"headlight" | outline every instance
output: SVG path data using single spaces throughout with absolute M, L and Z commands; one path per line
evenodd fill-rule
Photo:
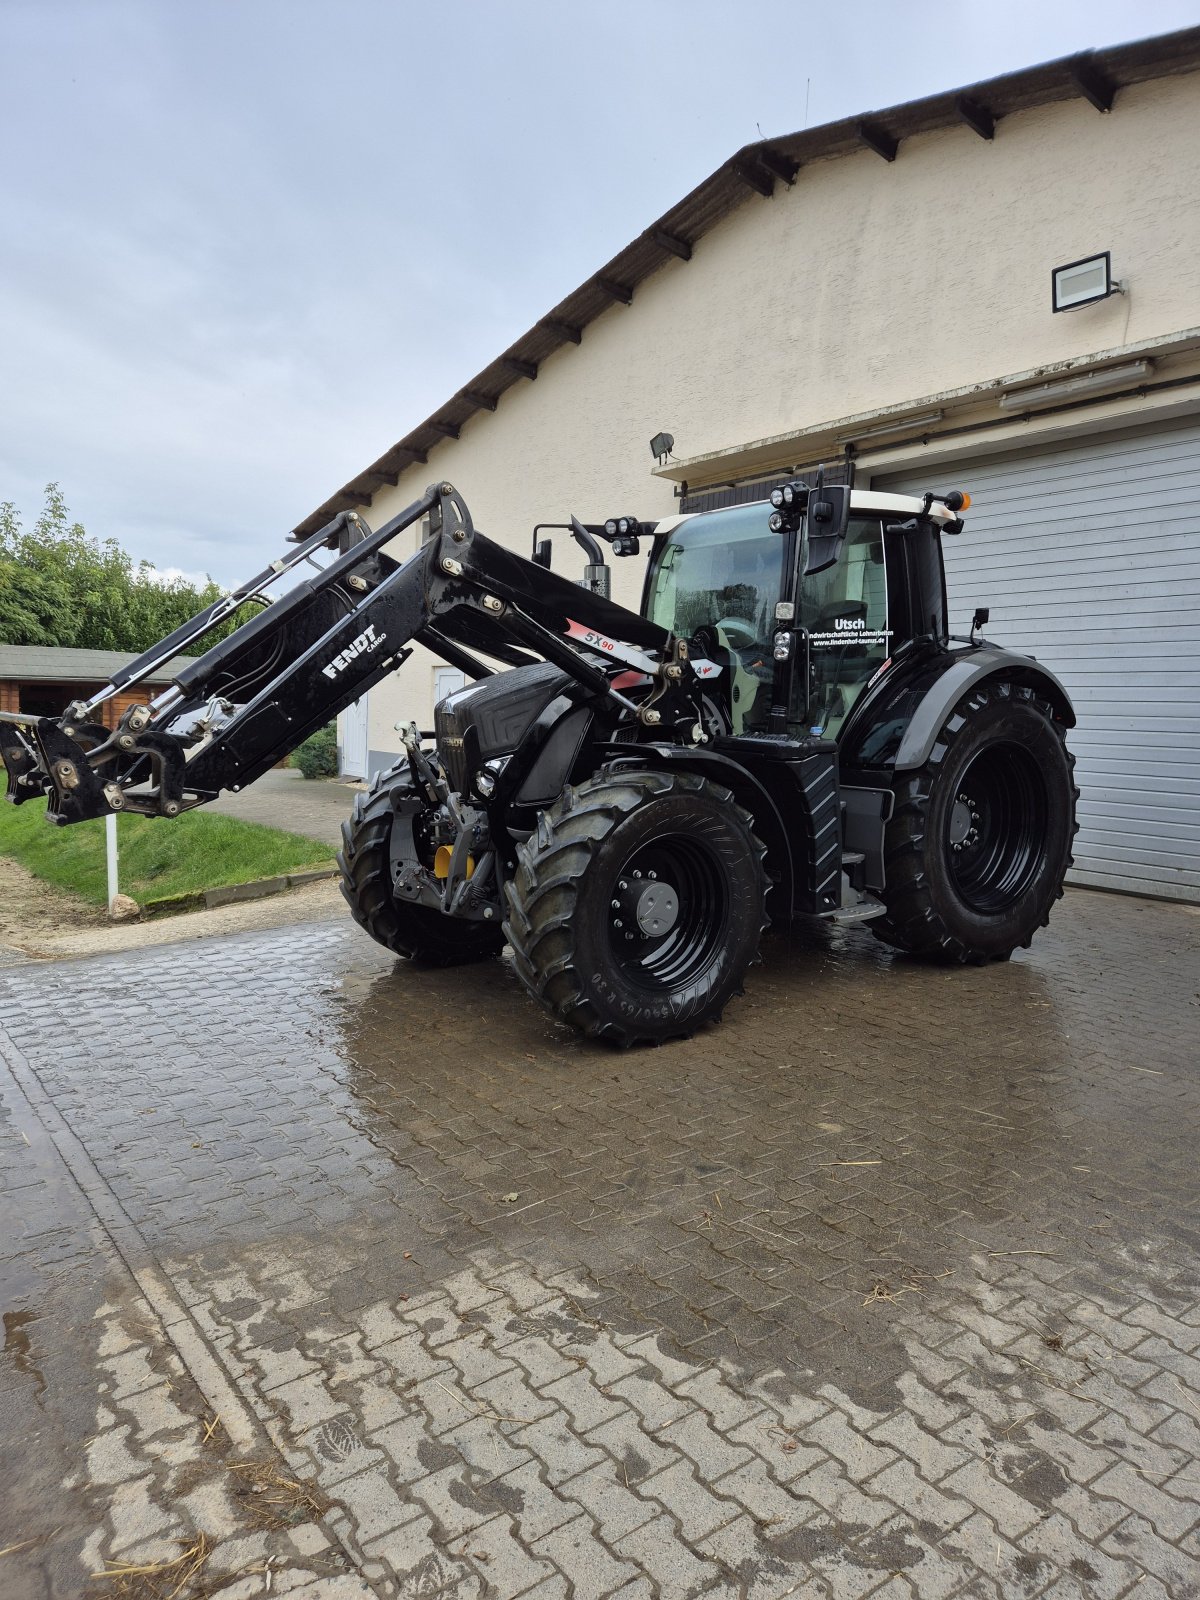
M 775 533 L 779 533 L 784 529 L 785 523 L 782 513 L 776 509 L 770 516 L 768 525 L 770 530 Z
M 496 776 L 486 769 L 482 769 L 475 774 L 474 785 L 477 792 L 484 798 L 488 798 L 493 794 L 496 784 Z
M 778 508 L 782 507 L 784 500 L 784 492 L 782 488 L 775 488 L 771 493 L 770 498 L 770 502 L 773 507 Z
M 615 536 L 618 531 L 618 525 L 616 520 L 610 518 L 604 523 L 605 532 L 610 538 Z

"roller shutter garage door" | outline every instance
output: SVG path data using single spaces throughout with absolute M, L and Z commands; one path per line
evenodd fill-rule
M 966 634 L 975 605 L 991 605 L 987 637 L 1036 657 L 1064 681 L 1080 723 L 1070 737 L 1081 795 L 1072 882 L 1200 902 L 1200 420 L 1190 418 L 1077 442 L 874 478 L 872 487 L 906 493 L 961 487 L 973 496 L 963 535 L 944 539 L 952 632 Z

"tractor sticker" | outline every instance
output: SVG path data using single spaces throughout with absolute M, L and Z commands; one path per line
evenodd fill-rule
M 340 673 L 346 670 L 354 659 L 361 655 L 371 654 L 386 641 L 386 634 L 377 633 L 374 625 L 370 624 L 365 630 L 343 648 L 329 663 L 322 667 L 323 674 L 331 680 L 335 680 Z
M 692 658 L 691 663 L 693 671 L 697 677 L 703 680 L 713 679 L 720 675 L 723 669 L 720 664 L 701 658 Z
M 566 631 L 567 637 L 586 648 L 647 673 L 653 673 L 658 667 L 657 660 L 638 648 L 611 638 L 598 631 L 568 618 Z
M 809 635 L 809 643 L 814 649 L 843 648 L 849 646 L 887 646 L 892 633 L 890 629 L 870 629 L 863 619 L 851 619 L 835 618 L 833 629 L 815 632 Z

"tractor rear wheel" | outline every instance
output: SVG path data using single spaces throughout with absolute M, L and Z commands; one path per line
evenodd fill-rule
M 519 851 L 518 868 L 506 887 L 508 910 L 505 932 L 513 950 L 516 969 L 531 994 L 555 1016 L 587 1035 L 625 1046 L 689 1037 L 707 1020 L 718 1019 L 756 956 L 765 918 L 764 848 L 753 833 L 750 815 L 735 804 L 731 792 L 687 772 L 609 768 L 560 796 Z
M 406 761 L 376 777 L 369 792 L 357 795 L 350 819 L 342 825 L 343 846 L 337 857 L 341 875 L 341 890 L 355 920 L 381 944 L 396 954 L 425 965 L 448 966 L 470 963 L 499 955 L 504 942 L 500 929 L 396 899 L 392 888 L 391 835 L 394 816 L 393 801 L 398 789 L 407 797 L 414 791 Z M 432 846 L 424 864 L 432 867 Z
M 911 953 L 957 963 L 1007 959 L 1016 947 L 1028 947 L 1036 930 L 1048 922 L 1051 907 L 1062 894 L 1076 828 L 1074 762 L 1051 707 L 1028 687 L 992 681 L 973 689 L 948 718 L 924 767 L 897 776 L 894 811 L 885 836 L 886 916 L 871 923 L 873 933 L 886 943 Z

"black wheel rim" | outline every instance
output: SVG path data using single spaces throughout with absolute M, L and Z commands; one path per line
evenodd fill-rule
M 726 941 L 729 911 L 726 878 L 717 859 L 702 841 L 670 834 L 643 844 L 628 857 L 615 879 L 610 900 L 608 926 L 610 948 L 616 965 L 629 982 L 652 991 L 675 991 L 698 980 L 717 958 Z M 654 932 L 655 917 L 665 910 L 671 926 L 661 933 Z M 655 895 L 653 885 L 666 889 L 666 894 Z M 675 907 L 673 919 L 669 918 L 672 899 Z
M 1049 815 L 1048 795 L 1044 777 L 1033 755 L 1020 745 L 1004 743 L 987 747 L 974 758 L 960 776 L 946 816 L 946 852 L 951 877 L 962 900 L 977 913 L 994 914 L 1008 909 L 1025 891 L 1036 876 L 1043 858 Z

